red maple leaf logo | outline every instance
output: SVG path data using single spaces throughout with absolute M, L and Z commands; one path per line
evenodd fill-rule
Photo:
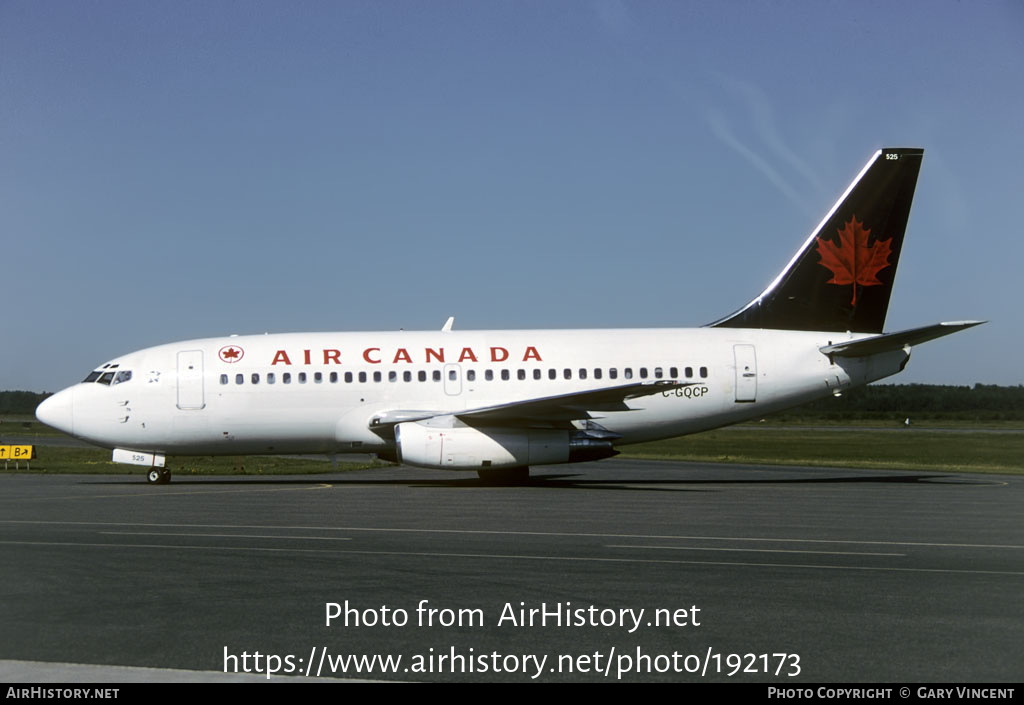
M 850 221 L 839 231 L 839 246 L 831 240 L 820 237 L 816 240 L 821 259 L 819 264 L 832 271 L 834 277 L 826 283 L 841 285 L 853 285 L 851 305 L 856 305 L 857 285 L 866 286 L 882 285 L 877 276 L 878 272 L 890 265 L 888 259 L 891 252 L 891 238 L 887 240 L 876 240 L 873 245 L 868 245 L 870 230 L 863 227 L 863 223 L 853 215 Z
M 230 363 L 238 362 L 244 356 L 244 352 L 240 347 L 234 346 L 226 346 L 220 349 L 219 354 L 220 359 L 225 362 Z

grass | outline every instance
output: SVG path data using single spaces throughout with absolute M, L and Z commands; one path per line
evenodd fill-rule
M 32 436 L 41 438 L 65 436 L 64 434 L 37 421 L 34 417 L 17 415 L 0 415 L 0 443 L 4 443 L 7 436 L 27 437 Z
M 893 429 L 907 427 L 904 423 L 906 416 L 892 417 L 881 415 L 870 415 L 864 414 L 859 418 L 836 418 L 781 415 L 769 416 L 759 421 L 750 421 L 728 428 L 801 427 L 819 427 Z M 925 417 L 910 415 L 910 429 L 918 429 L 997 430 L 1024 430 L 1024 421 L 1016 420 L 994 420 L 974 418 L 937 417 L 936 415 Z
M 337 468 L 332 463 L 317 459 L 276 456 L 226 456 L 220 457 L 196 456 L 192 457 L 168 457 L 167 466 L 175 476 L 254 475 L 288 475 L 342 472 L 388 466 L 389 464 L 377 461 L 338 463 Z M 36 449 L 38 458 L 30 462 L 30 471 L 26 467 L 25 461 L 20 461 L 20 471 L 38 473 L 135 474 L 145 472 L 145 467 L 112 463 L 110 451 L 97 448 L 69 448 L 54 446 L 41 446 Z M 8 464 L 8 471 L 15 470 L 15 463 L 11 460 Z
M 740 426 L 674 439 L 623 447 L 624 457 L 712 462 L 922 470 L 1024 474 L 1024 434 L 976 429 L 949 431 L 909 428 L 903 429 L 804 427 L 784 428 L 776 426 L 765 428 Z
M 819 419 L 790 419 L 770 418 L 764 423 L 750 423 L 675 439 L 622 447 L 623 457 L 722 463 L 768 464 L 1015 474 L 1024 474 L 1024 436 L 1021 422 L 932 420 L 915 421 L 908 429 L 900 422 L 880 419 L 839 422 Z M 6 438 L 34 438 L 38 459 L 30 462 L 32 472 L 125 474 L 142 472 L 142 467 L 110 463 L 110 452 L 101 449 L 48 446 L 46 440 L 64 435 L 28 418 L 1 417 L 0 443 L 10 443 Z M 168 466 L 175 475 L 277 475 L 322 473 L 388 466 L 383 462 L 341 463 L 337 469 L 331 463 L 313 459 L 275 456 L 215 457 L 168 457 Z M 14 470 L 13 460 L 7 468 Z

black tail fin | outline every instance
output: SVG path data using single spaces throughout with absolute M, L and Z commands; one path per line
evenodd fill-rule
M 738 311 L 712 324 L 716 327 L 755 328 L 880 333 L 883 327 L 923 153 L 923 149 L 887 148 L 876 153 L 783 271 L 762 294 Z

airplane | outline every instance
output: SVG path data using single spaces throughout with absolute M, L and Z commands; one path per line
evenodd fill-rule
M 954 321 L 883 334 L 883 327 L 924 150 L 887 147 L 876 152 L 777 277 L 744 307 L 703 327 L 675 329 L 545 330 L 454 330 L 451 317 L 440 331 L 416 331 L 266 334 L 190 340 L 136 351 L 99 365 L 83 381 L 44 400 L 35 412 L 42 423 L 112 451 L 113 461 L 148 467 L 148 482 L 168 483 L 167 455 L 323 454 L 366 453 L 417 467 L 476 472 L 486 482 L 522 482 L 532 466 L 597 460 L 617 455 L 621 446 L 690 434 L 744 421 L 861 386 L 903 371 L 914 346 L 985 322 Z

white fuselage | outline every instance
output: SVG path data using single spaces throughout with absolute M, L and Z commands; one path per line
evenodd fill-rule
M 103 447 L 172 455 L 207 454 L 383 452 L 394 445 L 393 437 L 373 427 L 373 418 L 399 411 L 454 412 L 640 382 L 673 381 L 688 384 L 588 412 L 586 417 L 619 437 L 616 446 L 666 438 L 723 426 L 822 397 L 896 373 L 905 365 L 909 352 L 904 349 L 859 359 L 829 358 L 818 348 L 864 335 L 768 330 L 702 328 L 684 329 L 457 331 L 283 334 L 201 339 L 153 347 L 115 359 L 92 374 L 97 378 L 66 389 L 48 401 L 48 423 Z

